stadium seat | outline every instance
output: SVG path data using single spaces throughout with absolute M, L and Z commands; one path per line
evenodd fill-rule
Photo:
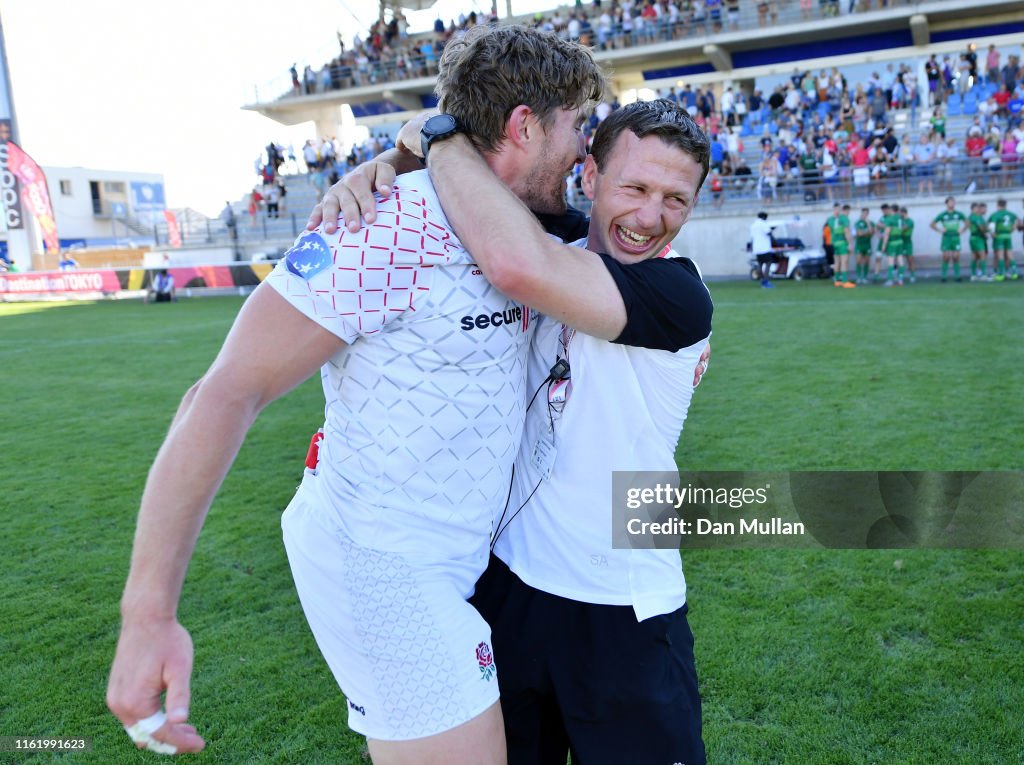
M 954 116 L 962 113 L 961 101 L 959 93 L 951 93 L 948 97 L 946 107 L 948 116 Z
M 970 90 L 965 96 L 963 100 L 963 114 L 968 115 L 972 115 L 978 113 L 978 105 L 977 96 Z

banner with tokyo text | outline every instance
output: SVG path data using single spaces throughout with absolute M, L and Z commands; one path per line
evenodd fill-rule
M 958 549 L 1024 549 L 1024 471 L 983 472 L 867 471 L 805 472 L 613 472 L 612 538 L 615 549 L 784 549 L 805 548 L 862 549 L 943 548 Z

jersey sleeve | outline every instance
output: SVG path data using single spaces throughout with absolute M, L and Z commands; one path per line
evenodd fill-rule
M 352 234 L 342 224 L 334 234 L 325 234 L 321 227 L 301 234 L 267 278 L 267 282 L 302 314 L 350 344 L 358 337 L 377 333 L 408 312 L 412 312 L 427 298 L 436 268 L 451 263 L 462 249 L 456 237 L 423 194 L 396 186 L 391 198 L 378 202 L 377 221 Z
M 710 335 L 713 306 L 710 294 L 701 279 L 696 265 L 688 258 L 654 258 L 626 266 L 606 255 L 600 255 L 616 283 L 626 308 L 627 322 L 623 331 L 613 342 L 626 345 L 674 352 L 693 345 Z

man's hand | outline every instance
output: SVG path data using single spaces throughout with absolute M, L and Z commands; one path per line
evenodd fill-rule
M 312 230 L 323 223 L 324 233 L 331 234 L 337 231 L 339 214 L 344 216 L 347 230 L 354 233 L 359 230 L 363 218 L 368 225 L 374 223 L 376 216 L 376 202 L 374 190 L 386 199 L 390 194 L 397 171 L 390 164 L 376 160 L 371 160 L 358 166 L 330 188 L 319 203 L 314 207 L 307 224 L 307 229 Z
M 701 355 L 694 372 L 693 385 L 695 389 L 700 383 L 703 376 L 707 372 L 711 350 L 710 342 L 707 344 Z
M 424 159 L 422 151 L 420 135 L 426 120 L 441 113 L 438 109 L 424 110 L 414 118 L 403 125 L 396 138 L 396 148 L 409 153 L 422 160 Z
M 161 693 L 166 690 L 166 723 L 141 740 L 134 737 L 136 747 L 169 753 L 199 752 L 205 747 L 205 740 L 198 735 L 194 727 L 188 724 L 193 649 L 190 634 L 176 621 L 125 621 L 122 627 L 107 689 L 107 706 L 127 729 L 161 710 Z M 164 746 L 174 747 L 175 752 L 169 752 Z

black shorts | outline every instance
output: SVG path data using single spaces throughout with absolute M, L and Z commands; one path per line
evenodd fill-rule
M 510 765 L 564 765 L 570 753 L 573 765 L 620 765 L 624 763 L 705 765 L 706 759 L 701 733 L 701 708 L 693 652 L 693 637 L 686 618 L 687 607 L 638 622 L 633 607 L 590 604 L 562 598 L 529 587 L 493 556 L 470 601 L 491 625 Z
M 170 293 L 159 293 L 155 293 L 154 302 L 171 302 L 172 298 Z

